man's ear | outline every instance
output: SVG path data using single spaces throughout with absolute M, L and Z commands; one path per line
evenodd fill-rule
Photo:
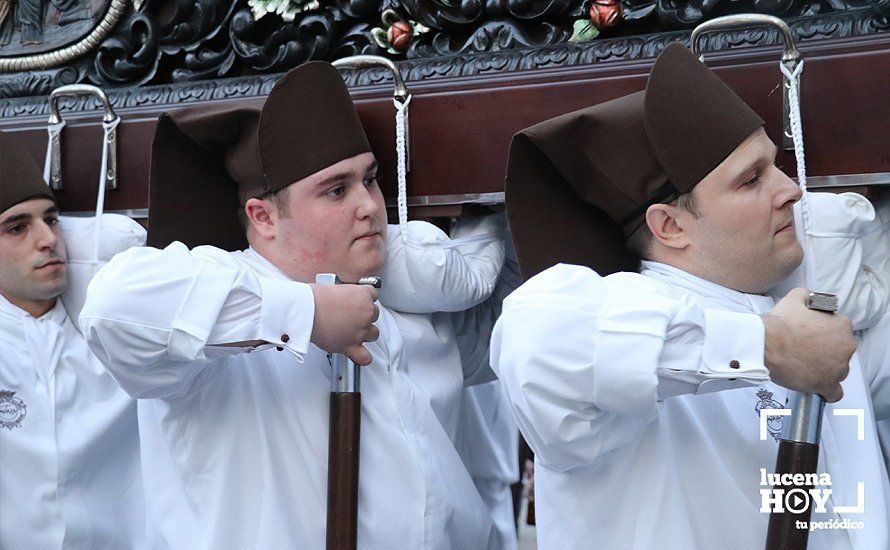
M 273 206 L 268 200 L 257 198 L 249 198 L 245 204 L 244 209 L 247 220 L 254 232 L 263 239 L 271 239 L 274 235 L 275 225 L 277 221 L 277 216 Z
M 667 247 L 675 249 L 685 249 L 689 244 L 688 235 L 684 228 L 687 222 L 683 217 L 686 212 L 682 209 L 669 204 L 653 204 L 647 210 L 645 216 L 646 223 L 655 240 Z

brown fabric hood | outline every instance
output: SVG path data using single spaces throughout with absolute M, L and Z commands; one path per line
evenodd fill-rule
M 150 181 L 149 246 L 163 247 L 177 239 L 189 246 L 208 244 L 231 250 L 247 247 L 246 235 L 238 220 L 238 212 L 247 199 L 278 191 L 333 164 L 371 150 L 346 86 L 336 68 L 325 62 L 309 62 L 288 72 L 277 83 L 261 108 L 247 105 L 227 105 L 211 107 L 191 107 L 160 116 L 153 142 Z
M 45 198 L 55 202 L 55 198 L 51 190 L 45 182 L 41 172 L 34 160 L 22 143 L 13 135 L 7 132 L 0 132 L 0 215 L 11 207 L 25 201 L 36 198 Z
M 506 178 L 506 200 L 510 226 L 523 274 L 527 278 L 559 262 L 589 266 L 601 274 L 637 269 L 639 259 L 625 247 L 625 238 L 643 223 L 645 211 L 651 204 L 672 201 L 678 194 L 688 192 L 764 122 L 682 44 L 672 44 L 662 52 L 652 69 L 646 90 L 548 120 L 517 133 L 511 145 Z

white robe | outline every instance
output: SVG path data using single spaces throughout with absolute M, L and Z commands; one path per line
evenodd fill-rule
M 890 312 L 884 312 L 883 317 L 878 324 L 859 334 L 859 352 L 867 380 L 871 388 L 873 401 L 886 464 L 890 469 L 890 378 L 887 374 L 890 369 Z M 885 288 L 890 287 L 890 194 L 876 206 L 878 227 L 868 232 L 864 240 L 864 254 L 869 261 L 870 271 L 883 282 Z
M 519 443 L 519 432 L 508 402 L 498 381 L 493 381 L 464 389 L 461 417 L 458 451 L 483 501 L 489 509 L 500 539 L 500 550 L 516 550 L 518 542 L 511 485 L 519 481 L 518 451 Z
M 228 253 L 206 246 L 190 251 L 176 242 L 164 250 L 137 249 L 118 256 L 95 277 L 80 321 L 89 342 L 124 388 L 140 400 L 139 411 L 149 506 L 157 529 L 169 546 L 175 549 L 323 548 L 325 531 L 328 413 L 330 369 L 325 353 L 309 343 L 314 306 L 309 287 L 290 280 L 254 251 Z M 486 549 L 496 544 L 490 517 L 459 458 L 449 434 L 436 414 L 435 397 L 455 392 L 436 387 L 430 372 L 410 362 L 397 317 L 381 306 L 379 341 L 367 345 L 374 361 L 362 371 L 362 421 L 359 502 L 359 544 L 360 548 Z M 262 339 L 272 344 L 251 351 L 212 344 Z M 460 373 L 460 363 L 448 367 Z
M 760 548 L 765 540 L 768 515 L 760 512 L 760 469 L 774 472 L 777 438 L 759 439 L 759 408 L 784 406 L 786 391 L 770 382 L 763 361 L 763 327 L 759 317 L 774 306 L 771 298 L 732 291 L 662 264 L 645 262 L 643 274 L 621 273 L 603 278 L 583 267 L 558 265 L 531 279 L 506 300 L 492 342 L 492 365 L 501 378 L 525 436 L 536 455 L 536 506 L 539 546 L 542 550 L 590 548 L 591 540 L 604 549 L 657 548 Z M 832 518 L 833 505 L 856 505 L 856 482 L 865 481 L 865 513 L 846 516 L 866 524 L 863 530 L 811 532 L 810 549 L 876 549 L 888 546 L 887 475 L 881 462 L 867 388 L 856 360 L 844 385 L 845 399 L 828 407 L 824 422 L 819 471 L 831 474 L 833 494 L 826 514 L 813 514 L 816 521 Z M 854 419 L 830 414 L 834 408 L 862 408 L 865 412 L 865 440 L 858 442 Z M 768 435 L 778 434 L 780 426 L 772 426 Z
M 885 462 L 890 470 L 890 314 L 886 314 L 878 324 L 859 335 L 858 353 L 860 356 L 866 381 L 869 385 L 874 406 L 875 417 L 877 421 L 877 427 L 884 455 Z
M 499 381 L 495 381 L 465 388 L 461 409 L 460 436 L 458 450 L 484 502 L 488 505 L 502 542 L 502 550 L 514 550 L 518 544 L 511 486 L 519 480 L 519 431 Z M 484 365 L 485 369 L 490 369 L 489 348 L 491 332 L 501 311 L 503 299 L 520 285 L 521 277 L 515 252 L 508 241 L 504 265 L 492 295 L 483 303 L 473 308 L 454 314 L 452 318 L 463 365 Z
M 500 214 L 460 219 L 450 236 L 431 224 L 414 220 L 408 223 L 408 241 L 403 243 L 397 226 L 392 226 L 388 232 L 387 255 L 381 274 L 384 283 L 379 295 L 381 303 L 391 311 L 405 344 L 406 371 L 413 380 L 429 392 L 433 409 L 452 441 L 457 445 L 463 388 L 493 380 L 494 374 L 487 361 L 463 360 L 463 349 L 469 345 L 487 346 L 493 322 L 487 323 L 488 319 L 469 319 L 467 329 L 472 335 L 456 335 L 453 318 L 463 318 L 463 310 L 481 308 L 496 286 L 504 259 L 504 234 L 505 216 Z
M 60 299 L 52 310 L 36 319 L 0 296 L 0 548 L 37 550 L 70 549 L 144 548 L 144 510 L 140 470 L 136 402 L 123 392 L 88 348 L 85 341 L 70 320 Z

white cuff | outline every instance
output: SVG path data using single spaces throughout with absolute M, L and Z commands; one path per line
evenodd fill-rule
M 314 295 L 310 286 L 303 283 L 262 277 L 260 281 L 261 291 L 261 302 L 260 323 L 257 338 L 283 348 L 299 356 L 308 351 L 314 319 Z
M 695 370 L 670 367 L 682 367 L 684 362 L 671 360 L 670 353 L 684 353 L 683 346 L 678 349 L 666 349 L 662 363 L 671 366 L 658 368 L 658 396 L 660 400 L 681 394 L 699 394 L 762 385 L 770 381 L 769 371 L 764 364 L 765 333 L 761 318 L 753 314 L 733 312 L 705 309 L 704 339 L 701 349 L 701 360 Z

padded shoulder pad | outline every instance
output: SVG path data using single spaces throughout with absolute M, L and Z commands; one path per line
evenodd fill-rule
M 70 319 L 78 326 L 77 319 L 85 301 L 88 286 L 94 274 L 116 254 L 135 246 L 144 246 L 146 239 L 146 230 L 134 220 L 126 216 L 118 214 L 103 214 L 100 226 L 95 217 L 80 217 L 60 216 L 60 226 L 67 250 L 69 283 L 67 288 L 61 297 Z M 95 238 L 98 225 L 99 235 L 98 258 L 95 253 Z

